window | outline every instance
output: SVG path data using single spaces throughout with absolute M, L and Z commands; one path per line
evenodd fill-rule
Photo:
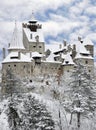
M 91 70 L 88 71 L 91 72 Z
M 16 65 L 13 66 L 16 67 Z
M 32 34 L 30 34 L 30 39 L 32 39 Z
M 66 71 L 69 72 L 69 70 Z
M 83 41 L 80 42 L 83 43 Z
M 32 80 L 30 78 L 30 83 L 32 83 Z
M 25 64 L 24 67 L 25 69 Z
M 32 46 L 35 48 L 37 46 Z
M 7 66 L 10 67 L 10 65 Z
M 41 48 L 41 46 L 38 47 Z
M 12 56 L 14 57 L 10 57 L 10 59 L 18 59 L 18 56 Z
M 66 64 L 70 63 L 68 62 L 70 61 L 65 61 Z
M 85 61 L 86 64 L 88 64 L 88 61 Z

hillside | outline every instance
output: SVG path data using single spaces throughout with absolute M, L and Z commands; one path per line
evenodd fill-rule
M 14 85 L 15 89 L 10 89 L 10 91 L 7 91 L 6 95 L 2 95 L 1 97 L 0 108 L 0 128 L 3 130 L 28 130 L 59 130 L 94 130 L 96 129 L 95 120 L 96 120 L 95 111 L 96 104 L 95 99 L 89 100 L 89 96 L 88 96 L 91 92 L 91 95 L 90 99 L 93 98 L 92 95 L 94 95 L 96 86 L 95 81 L 88 77 L 83 78 L 82 74 L 80 75 L 81 71 L 80 70 L 79 75 L 80 77 L 81 75 L 81 80 L 78 82 L 82 82 L 81 89 L 78 89 L 74 89 L 74 85 L 72 85 L 74 80 L 74 78 L 73 77 L 67 80 L 66 81 L 63 74 L 63 76 L 58 78 L 58 76 L 54 75 L 48 75 L 34 76 L 30 79 L 27 78 L 18 80 L 16 83 L 14 81 Z M 76 98 L 77 98 L 76 94 L 77 95 L 79 95 L 78 98 L 80 100 L 81 106 L 78 106 Z M 78 128 L 78 112 L 80 115 L 80 125 Z M 85 90 L 86 87 L 87 96 L 86 93 L 83 93 L 83 85 Z M 36 125 L 32 125 L 32 122 L 35 122 Z M 90 85 L 88 87 L 87 83 L 89 84 L 90 81 Z M 77 81 L 75 78 L 75 83 L 77 83 Z M 93 85 L 93 81 L 95 85 L 94 87 Z M 9 88 L 11 84 L 6 84 L 9 85 Z M 78 90 L 78 94 L 77 93 L 76 90 Z M 76 72 L 75 77 L 77 73 L 78 72 Z M 90 105 L 91 103 L 91 107 L 90 109 Z M 85 73 L 84 70 L 82 71 Z M 15 90 L 18 89 L 19 91 Z

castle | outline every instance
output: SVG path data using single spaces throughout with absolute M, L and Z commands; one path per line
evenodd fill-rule
M 52 45 L 45 44 L 44 38 L 42 30 L 42 25 L 38 24 L 38 21 L 34 19 L 31 20 L 26 23 L 22 23 L 22 41 L 16 24 L 14 30 L 11 42 L 10 43 L 8 46 L 8 54 L 9 55 L 5 56 L 5 50 L 3 47 L 3 52 L 2 71 L 2 77 L 5 77 L 6 75 L 6 71 L 9 70 L 16 75 L 20 76 L 21 77 L 30 77 L 34 75 L 47 74 L 62 74 L 60 73 L 66 74 L 70 73 L 76 66 L 76 62 L 78 62 L 78 61 L 82 63 L 86 66 L 89 73 L 90 73 L 93 71 L 94 61 L 94 46 L 92 42 L 87 38 L 83 39 L 80 37 L 77 38 L 77 40 L 73 41 L 70 42 L 70 44 L 65 41 L 57 47 L 55 49 L 55 44 L 52 48 Z M 49 46 L 49 48 L 46 47 Z

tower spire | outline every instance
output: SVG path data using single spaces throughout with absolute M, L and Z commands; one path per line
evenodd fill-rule
M 32 16 L 31 21 L 28 22 L 32 24 L 38 23 L 37 22 L 37 20 L 35 18 L 34 11 L 32 9 Z
M 18 31 L 17 22 L 15 19 L 15 25 L 13 33 L 12 39 L 10 43 L 10 45 L 8 49 L 9 51 L 12 50 L 19 50 L 24 49 L 24 47 L 21 39 L 20 38 L 20 32 Z
M 32 20 L 36 19 L 34 17 L 34 11 L 32 9 Z

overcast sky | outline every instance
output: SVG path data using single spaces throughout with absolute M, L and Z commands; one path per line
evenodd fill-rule
M 17 20 L 18 27 L 20 28 L 22 22 L 30 20 L 32 16 L 32 9 L 34 12 L 35 18 L 43 24 L 43 29 L 46 43 L 51 44 L 56 43 L 60 43 L 65 39 L 68 41 L 70 41 L 70 39 L 77 39 L 78 35 L 83 37 L 89 37 L 94 43 L 95 45 L 96 41 L 96 0 L 1 0 L 0 3 L 0 49 L 2 50 L 3 46 L 7 48 L 8 44 L 11 40 L 14 27 L 15 20 Z M 0 61 L 2 58 L 1 56 Z M 1 55 L 1 50 L 0 53 Z

